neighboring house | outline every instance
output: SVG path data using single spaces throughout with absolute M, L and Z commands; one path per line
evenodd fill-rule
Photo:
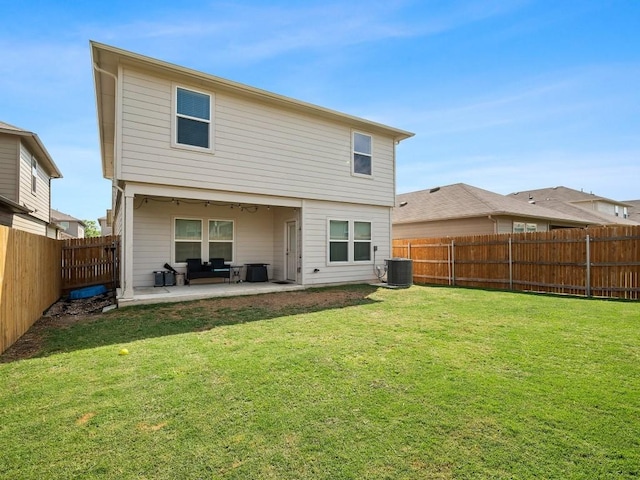
M 111 210 L 107 210 L 107 215 L 103 217 L 98 218 L 101 236 L 107 236 L 112 235 L 111 218 Z
M 51 209 L 51 221 L 59 227 L 60 231 L 60 238 L 85 238 L 85 229 L 86 225 L 83 221 L 54 209 Z
M 640 223 L 640 200 L 632 200 L 623 202 L 629 206 L 628 211 L 628 219 L 635 222 Z
M 397 205 L 393 212 L 393 238 L 398 239 L 454 236 L 545 231 L 560 228 L 583 228 L 589 225 L 588 221 L 576 216 L 561 213 L 536 205 L 520 202 L 509 197 L 461 183 L 397 195 Z
M 57 238 L 57 230 L 50 220 L 50 203 L 51 199 L 50 180 L 54 178 L 61 178 L 62 175 L 44 146 L 36 134 L 0 121 L 0 224 L 35 234 Z
M 562 186 L 511 193 L 509 197 L 520 201 L 545 207 L 561 213 L 583 217 L 591 223 L 602 226 L 611 225 L 634 225 L 639 223 L 630 219 L 629 210 L 632 206 L 631 204 L 614 200 Z
M 113 181 L 113 233 L 121 236 L 121 298 L 132 298 L 134 287 L 153 286 L 153 273 L 167 263 L 184 272 L 187 258 L 222 258 L 236 266 L 251 263 L 268 264 L 269 278 L 307 286 L 376 280 L 374 259 L 379 262 L 391 255 L 391 210 L 395 203 L 395 145 L 413 135 L 408 132 L 91 41 L 103 174 Z

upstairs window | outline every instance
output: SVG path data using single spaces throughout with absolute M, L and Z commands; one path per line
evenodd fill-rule
M 31 189 L 33 194 L 36 194 L 37 190 L 38 168 L 38 166 L 36 158 L 32 156 L 31 161 Z
M 208 94 L 198 92 L 179 87 L 176 87 L 176 95 L 175 140 L 175 144 L 178 146 L 192 147 L 211 150 L 212 127 L 211 122 L 211 114 L 212 96 Z
M 353 157 L 352 166 L 354 174 L 371 176 L 372 172 L 372 137 L 366 134 L 355 132 L 353 132 L 352 147 L 353 145 Z

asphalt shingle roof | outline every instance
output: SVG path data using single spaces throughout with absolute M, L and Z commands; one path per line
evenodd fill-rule
M 397 207 L 393 209 L 393 223 L 408 223 L 494 215 L 506 215 L 569 222 L 584 225 L 591 223 L 576 215 L 562 213 L 533 204 L 519 201 L 512 198 L 462 183 L 397 195 L 397 205 L 407 201 L 405 207 Z
M 631 203 L 618 201 L 562 186 L 511 193 L 507 196 L 521 202 L 528 202 L 533 201 L 536 205 L 550 209 L 563 214 L 573 215 L 582 217 L 589 223 L 603 225 L 621 224 L 622 225 L 637 225 L 639 220 L 633 221 L 631 214 L 627 220 L 621 217 L 615 217 L 609 214 L 598 211 L 588 207 L 595 201 L 602 201 L 623 206 L 627 206 L 630 210 L 633 206 Z

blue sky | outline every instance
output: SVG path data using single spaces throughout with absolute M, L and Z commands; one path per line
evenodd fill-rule
M 416 136 L 399 144 L 397 154 L 397 193 L 462 182 L 502 194 L 561 185 L 620 200 L 640 199 L 640 2 L 633 0 L 527 1 L 523 0 L 479 1 L 245 1 L 136 1 L 84 2 L 71 0 L 11 2 L 0 0 L 0 120 L 37 133 L 65 176 L 53 182 L 52 207 L 82 219 L 97 219 L 110 205 L 110 183 L 101 176 L 89 43 L 90 39 L 414 132 Z

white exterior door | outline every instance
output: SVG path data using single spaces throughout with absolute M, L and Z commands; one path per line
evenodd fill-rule
M 297 260 L 298 256 L 297 247 L 298 244 L 297 239 L 297 227 L 295 221 L 290 221 L 286 223 L 286 280 L 296 282 L 297 280 Z

